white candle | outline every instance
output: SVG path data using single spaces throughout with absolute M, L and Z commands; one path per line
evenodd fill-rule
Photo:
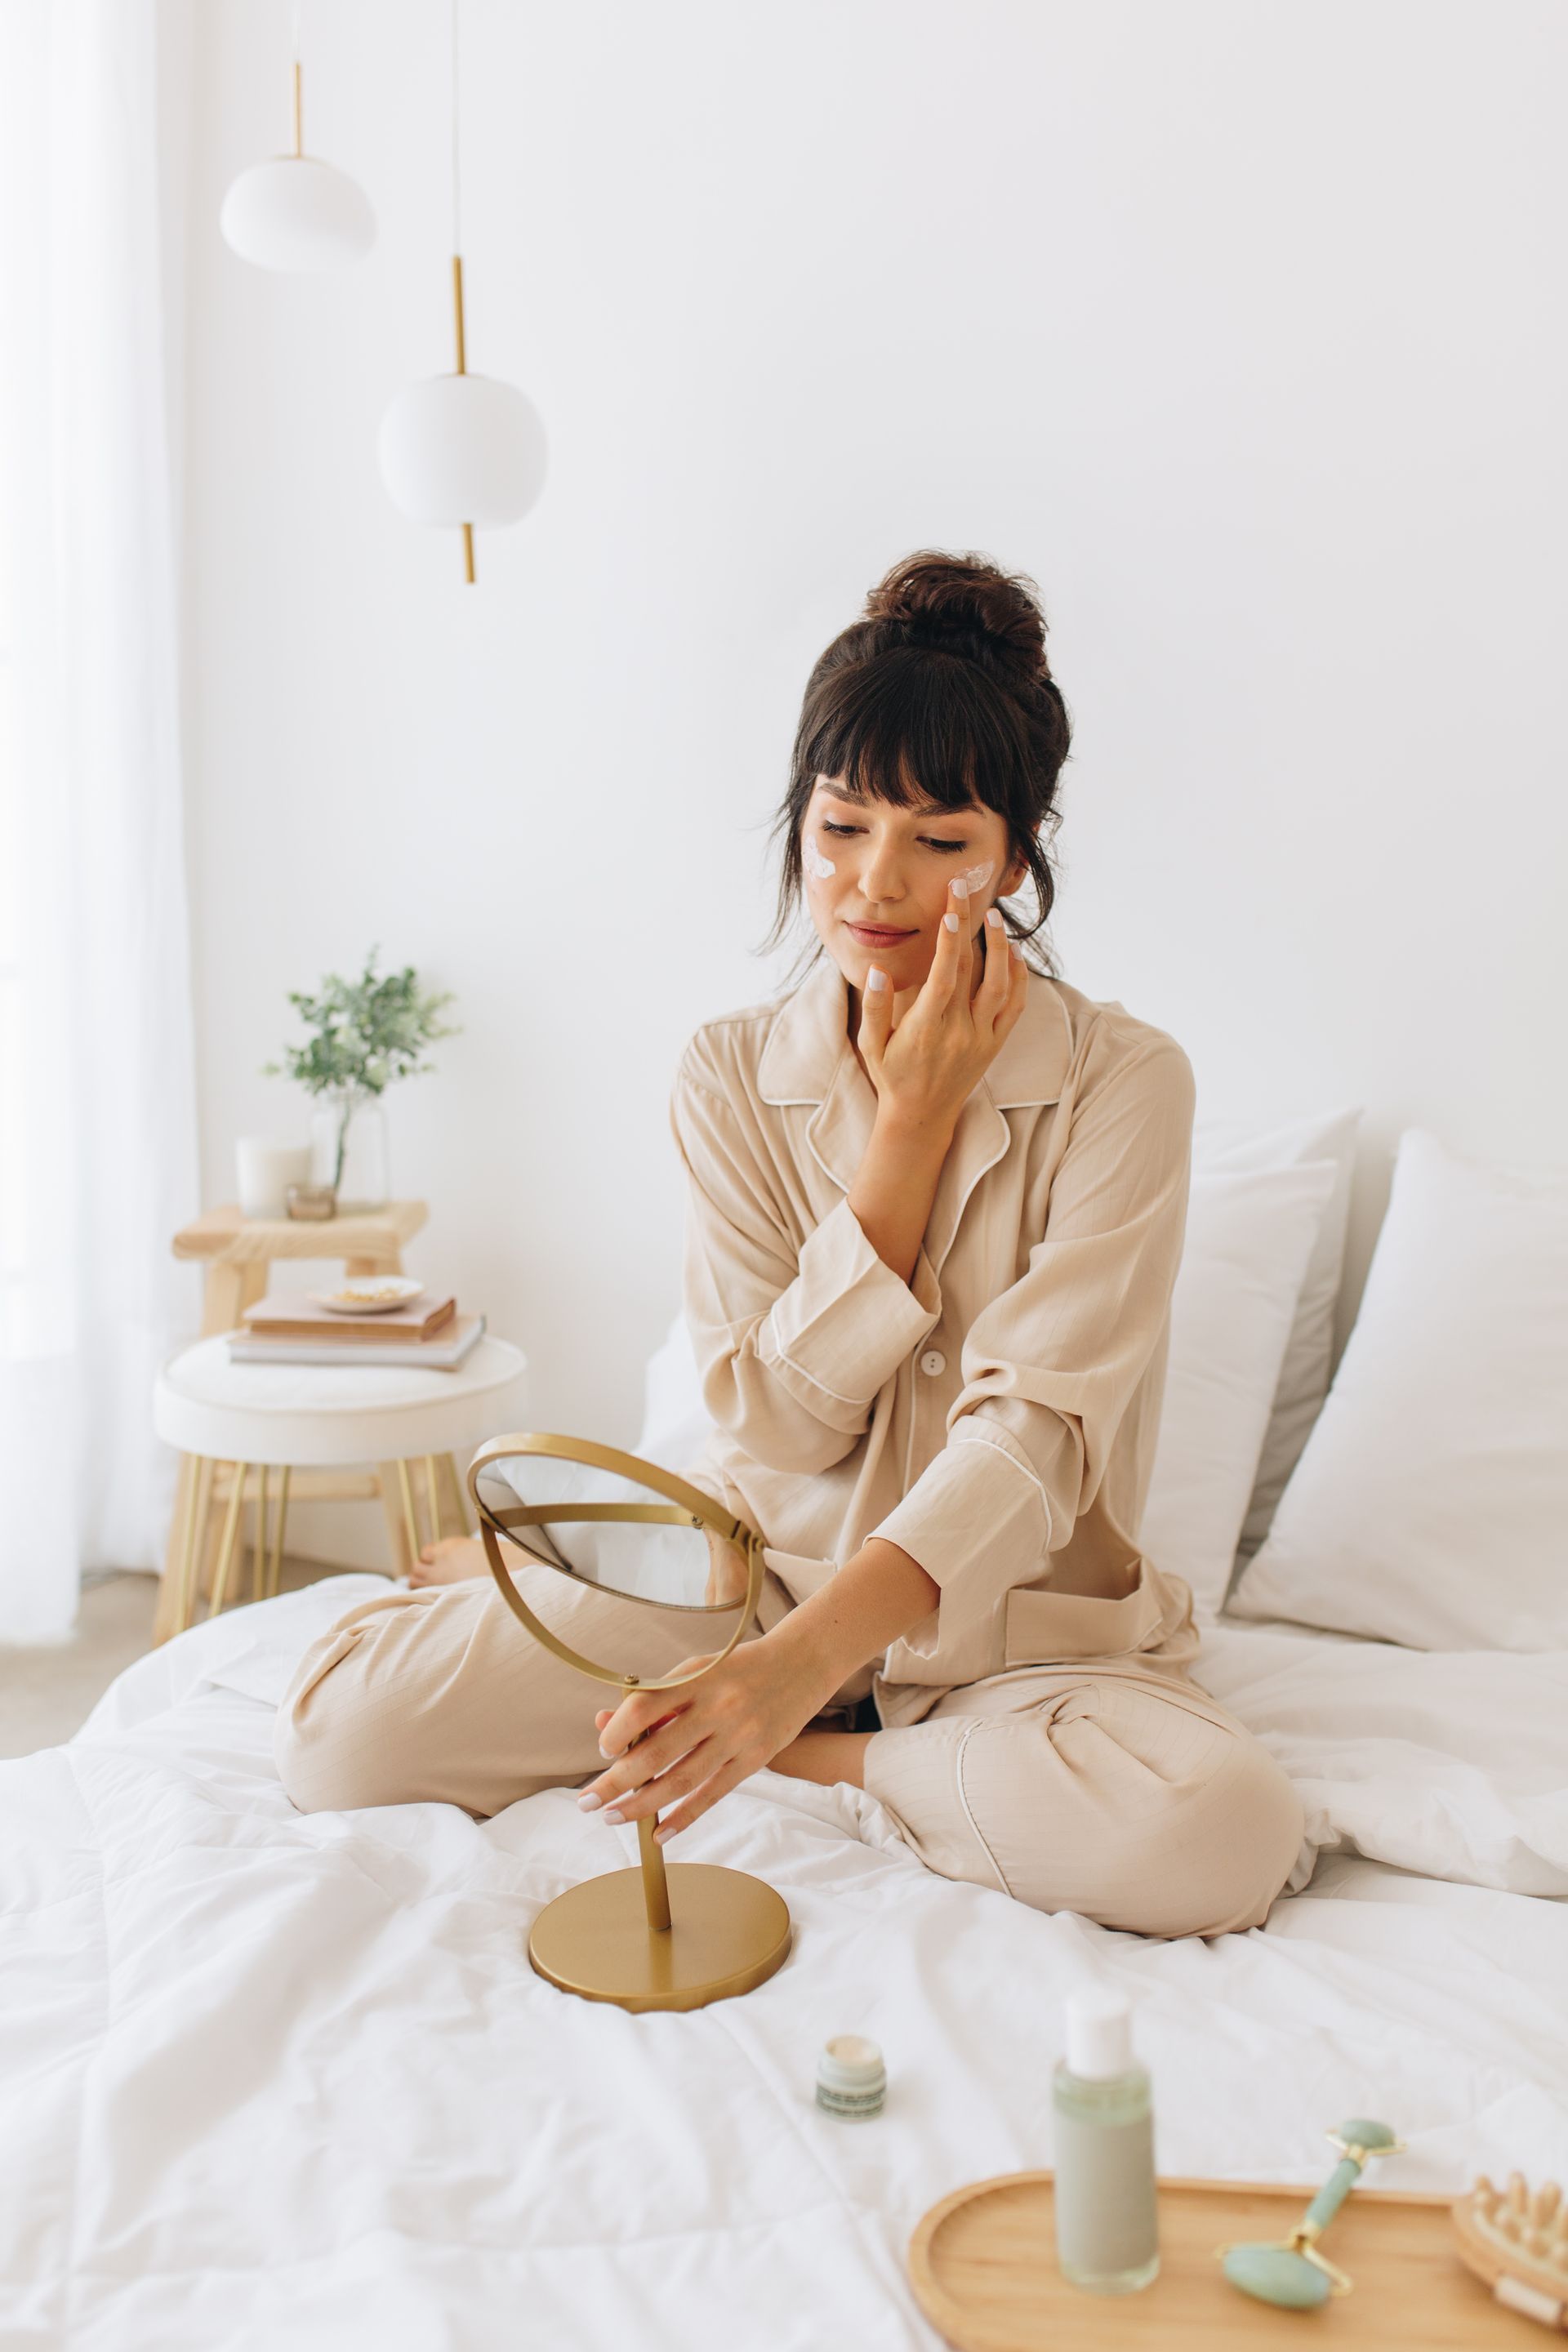
M 312 1154 L 310 1145 L 281 1144 L 265 1139 L 244 1138 L 236 1142 L 240 1208 L 245 1218 L 282 1220 L 287 1214 L 287 1190 L 289 1184 L 310 1182 Z

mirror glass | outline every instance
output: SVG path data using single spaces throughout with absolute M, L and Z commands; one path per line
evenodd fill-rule
M 743 1601 L 747 1589 L 746 1553 L 652 1487 L 608 1469 L 544 1454 L 521 1454 L 498 1458 L 479 1474 L 476 1484 L 483 1502 L 517 1555 L 549 1566 L 582 1583 L 648 1602 L 696 1610 L 728 1611 Z M 536 1522 L 521 1518 L 521 1509 L 538 1509 L 547 1515 Z M 616 1516 L 628 1506 L 637 1507 L 638 1517 Z

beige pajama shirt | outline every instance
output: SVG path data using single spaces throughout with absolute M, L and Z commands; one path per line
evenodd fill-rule
M 682 1055 L 670 1101 L 671 1129 L 689 1177 L 683 1297 L 713 1435 L 682 1472 L 764 1536 L 763 1631 L 877 1536 L 900 1546 L 939 1585 L 937 1608 L 834 1694 L 835 1707 L 872 1696 L 880 1725 L 865 1749 L 865 1784 L 931 1869 L 1116 1927 L 1162 1937 L 1259 1925 L 1296 1863 L 1304 1830 L 1300 1798 L 1266 1750 L 1190 1677 L 1197 1643 L 1188 1587 L 1142 1552 L 1137 1539 L 1156 1443 L 1190 1176 L 1194 1081 L 1175 1040 L 1110 1003 L 1031 973 L 1024 1013 L 963 1109 L 909 1283 L 877 1256 L 847 1199 L 875 1122 L 876 1094 L 848 1039 L 847 982 L 825 955 L 790 993 L 705 1024 Z M 486 1815 L 533 1790 L 597 1776 L 594 1710 L 614 1699 L 523 1636 L 487 1577 L 452 1587 L 387 1594 L 352 1611 L 307 1651 L 279 1714 L 277 1757 L 287 1789 L 303 1808 L 437 1798 Z M 691 1623 L 525 1567 L 552 1622 L 582 1609 L 579 1644 L 656 1673 L 691 1654 Z

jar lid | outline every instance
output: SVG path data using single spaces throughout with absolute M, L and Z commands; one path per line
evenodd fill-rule
M 868 2088 L 886 2078 L 882 2053 L 877 2042 L 858 2034 L 836 2036 L 825 2044 L 818 2062 L 818 2078 L 842 2089 Z

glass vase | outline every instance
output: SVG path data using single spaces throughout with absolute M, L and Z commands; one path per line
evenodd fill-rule
M 346 1115 L 347 1129 L 341 1176 L 337 1181 L 337 1212 L 341 1216 L 383 1209 L 391 1199 L 384 1109 L 379 1100 L 333 1098 L 311 1117 L 312 1182 L 330 1185 L 334 1181 L 341 1129 Z

